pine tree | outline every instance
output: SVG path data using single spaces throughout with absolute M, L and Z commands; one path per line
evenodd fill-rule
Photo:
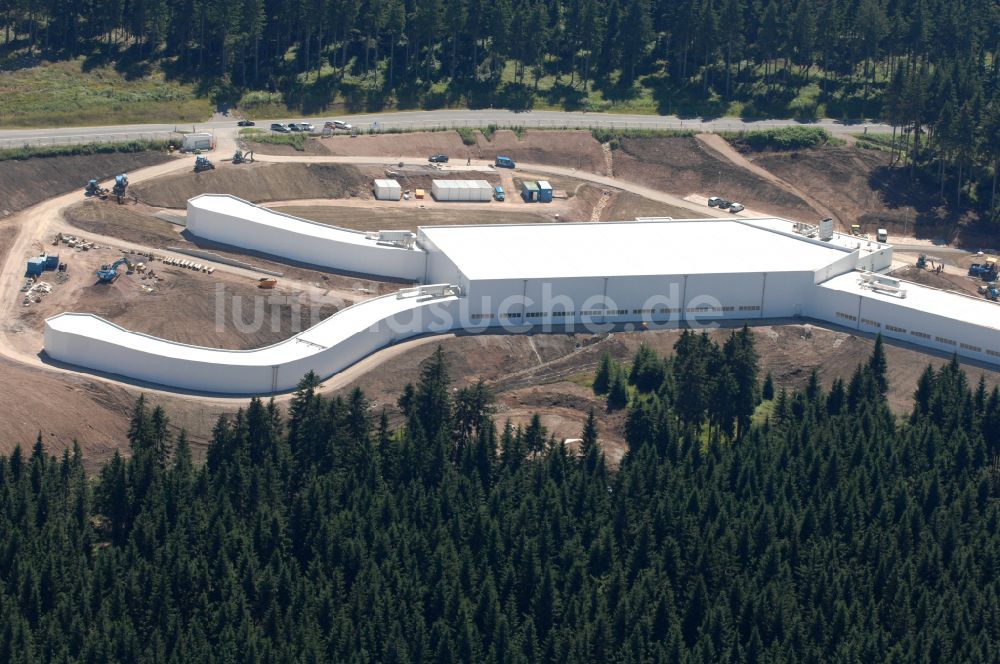
M 602 354 L 594 379 L 593 386 L 593 390 L 596 395 L 603 395 L 607 394 L 610 388 L 615 369 L 615 365 L 609 353 L 606 352 Z
M 612 376 L 606 399 L 607 407 L 609 411 L 619 410 L 625 408 L 628 404 L 629 399 L 626 382 L 622 371 L 616 370 Z

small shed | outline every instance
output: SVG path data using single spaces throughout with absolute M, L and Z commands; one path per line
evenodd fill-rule
M 213 148 L 212 139 L 212 133 L 197 132 L 184 135 L 182 146 L 182 150 L 188 151 L 199 150 L 209 150 Z
M 539 202 L 539 189 L 537 181 L 523 181 L 521 185 L 521 196 L 525 202 Z
M 32 257 L 28 259 L 26 273 L 30 276 L 38 276 L 42 274 L 45 268 L 46 261 L 45 257 L 42 256 L 38 257 Z
M 538 202 L 548 203 L 553 201 L 553 191 L 550 183 L 544 180 L 540 180 L 537 182 L 538 190 Z
M 376 200 L 400 200 L 402 193 L 400 184 L 396 180 L 388 179 L 376 179 L 374 182 L 374 192 Z
M 50 254 L 45 256 L 45 270 L 57 270 L 59 263 L 59 254 Z

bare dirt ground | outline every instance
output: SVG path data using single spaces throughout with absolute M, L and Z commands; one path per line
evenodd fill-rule
M 41 279 L 52 284 L 54 290 L 39 303 L 21 307 L 9 328 L 17 345 L 27 352 L 38 352 L 45 318 L 65 310 L 93 313 L 128 329 L 179 342 L 206 346 L 247 349 L 276 343 L 328 316 L 337 309 L 332 301 L 280 282 L 274 291 L 261 291 L 250 279 L 219 271 L 209 274 L 157 263 L 148 263 L 162 280 L 148 279 L 138 272 L 127 274 L 124 267 L 119 268 L 119 278 L 112 284 L 100 284 L 94 272 L 101 264 L 109 264 L 121 256 L 120 251 L 103 247 L 86 252 L 61 253 L 61 258 L 70 266 L 62 283 L 57 273 L 45 272 Z M 149 261 L 132 255 L 131 261 Z M 143 286 L 154 289 L 151 293 L 144 292 Z M 315 304 L 314 310 L 301 304 Z
M 981 280 L 969 278 L 966 274 L 957 273 L 957 270 L 949 270 L 939 274 L 932 270 L 918 269 L 913 265 L 908 265 L 903 267 L 895 269 L 891 272 L 892 276 L 912 282 L 940 289 L 978 296 L 978 286 L 982 284 Z
M 861 224 L 863 232 L 872 233 L 878 228 L 886 228 L 893 232 L 921 233 L 921 227 L 913 228 L 917 212 L 914 207 L 894 204 L 880 189 L 881 178 L 888 175 L 889 155 L 883 152 L 845 146 L 820 148 L 784 153 L 764 153 L 755 157 L 754 163 L 787 181 L 794 182 L 797 187 L 836 212 L 843 225 Z
M 50 157 L 21 160 L 9 160 L 0 162 L 0 217 L 4 217 L 59 194 L 78 189 L 82 191 L 88 180 L 92 178 L 103 180 L 118 174 L 161 163 L 171 159 L 165 153 L 143 152 Z
M 478 209 L 470 206 L 462 209 L 443 209 L 439 206 L 422 209 L 414 205 L 393 207 L 388 214 L 385 208 L 366 208 L 350 206 L 306 205 L 273 208 L 285 213 L 319 222 L 363 231 L 386 230 L 416 230 L 418 226 L 439 225 L 517 223 L 535 223 L 551 221 L 549 215 L 524 211 L 511 212 L 501 208 L 482 207 Z
M 601 216 L 601 221 L 622 220 L 632 220 L 638 217 L 671 217 L 677 219 L 698 218 L 697 213 L 664 203 L 649 200 L 638 195 L 627 192 L 618 192 L 611 195 L 610 200 Z
M 526 130 L 520 140 L 515 132 L 508 130 L 497 130 L 489 141 L 481 132 L 476 132 L 477 144 L 466 146 L 455 130 L 436 132 L 420 132 L 397 134 L 359 135 L 354 137 L 343 135 L 307 140 L 305 152 L 297 152 L 289 147 L 264 144 L 252 144 L 260 154 L 294 155 L 312 154 L 385 156 L 389 158 L 418 155 L 447 154 L 454 163 L 470 158 L 491 160 L 499 155 L 509 156 L 516 161 L 542 163 L 583 170 L 603 175 L 608 175 L 605 159 L 601 146 L 587 130 L 550 131 L 542 130 Z
M 802 200 L 758 175 L 744 170 L 694 138 L 682 137 L 622 139 L 619 148 L 613 151 L 615 176 L 621 179 L 639 183 L 682 196 L 696 193 L 721 196 L 743 203 L 746 207 L 794 219 L 813 219 L 817 214 Z
M 838 215 L 829 208 L 792 182 L 784 180 L 753 162 L 753 157 L 749 158 L 736 150 L 724 139 L 716 134 L 698 134 L 696 139 L 733 164 L 747 172 L 758 176 L 789 193 L 807 204 L 821 219 L 832 218 L 836 221 Z
M 252 202 L 324 197 L 341 198 L 352 197 L 371 198 L 370 183 L 356 166 L 337 164 L 270 164 L 260 163 L 237 165 L 223 163 L 214 170 L 198 173 L 178 173 L 132 187 L 142 202 L 153 207 L 185 209 L 188 199 L 203 193 L 227 193 Z

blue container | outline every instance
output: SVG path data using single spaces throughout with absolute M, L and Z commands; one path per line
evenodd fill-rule
M 27 264 L 27 274 L 30 276 L 36 276 L 41 275 L 45 268 L 46 259 L 43 257 L 33 257 L 28 259 Z
M 549 181 L 540 180 L 537 182 L 538 188 L 538 201 L 545 203 L 552 202 L 553 198 L 553 191 Z
M 53 255 L 45 255 L 45 269 L 50 270 L 57 270 L 59 263 L 59 257 L 58 253 Z

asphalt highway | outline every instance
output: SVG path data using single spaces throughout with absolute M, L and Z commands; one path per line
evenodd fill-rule
M 293 122 L 304 118 L 320 127 L 325 120 L 338 119 L 349 122 L 363 132 L 372 129 L 412 129 L 478 127 L 494 124 L 500 127 L 521 126 L 529 128 L 591 128 L 600 127 L 626 129 L 690 129 L 698 131 L 728 131 L 751 130 L 790 126 L 808 126 L 821 127 L 833 134 L 872 132 L 891 132 L 891 126 L 874 123 L 850 123 L 829 119 L 806 123 L 793 120 L 745 120 L 735 117 L 706 119 L 669 116 L 551 111 L 518 112 L 504 109 L 484 109 L 480 110 L 452 110 L 418 111 L 349 115 L 332 114 L 319 117 L 305 118 L 292 117 L 256 120 L 256 127 L 267 130 L 272 122 Z M 10 147 L 25 144 L 54 144 L 128 140 L 135 138 L 163 137 L 172 131 L 199 131 L 214 132 L 235 129 L 237 118 L 217 114 L 211 121 L 192 124 L 154 124 L 0 130 L 0 147 Z

